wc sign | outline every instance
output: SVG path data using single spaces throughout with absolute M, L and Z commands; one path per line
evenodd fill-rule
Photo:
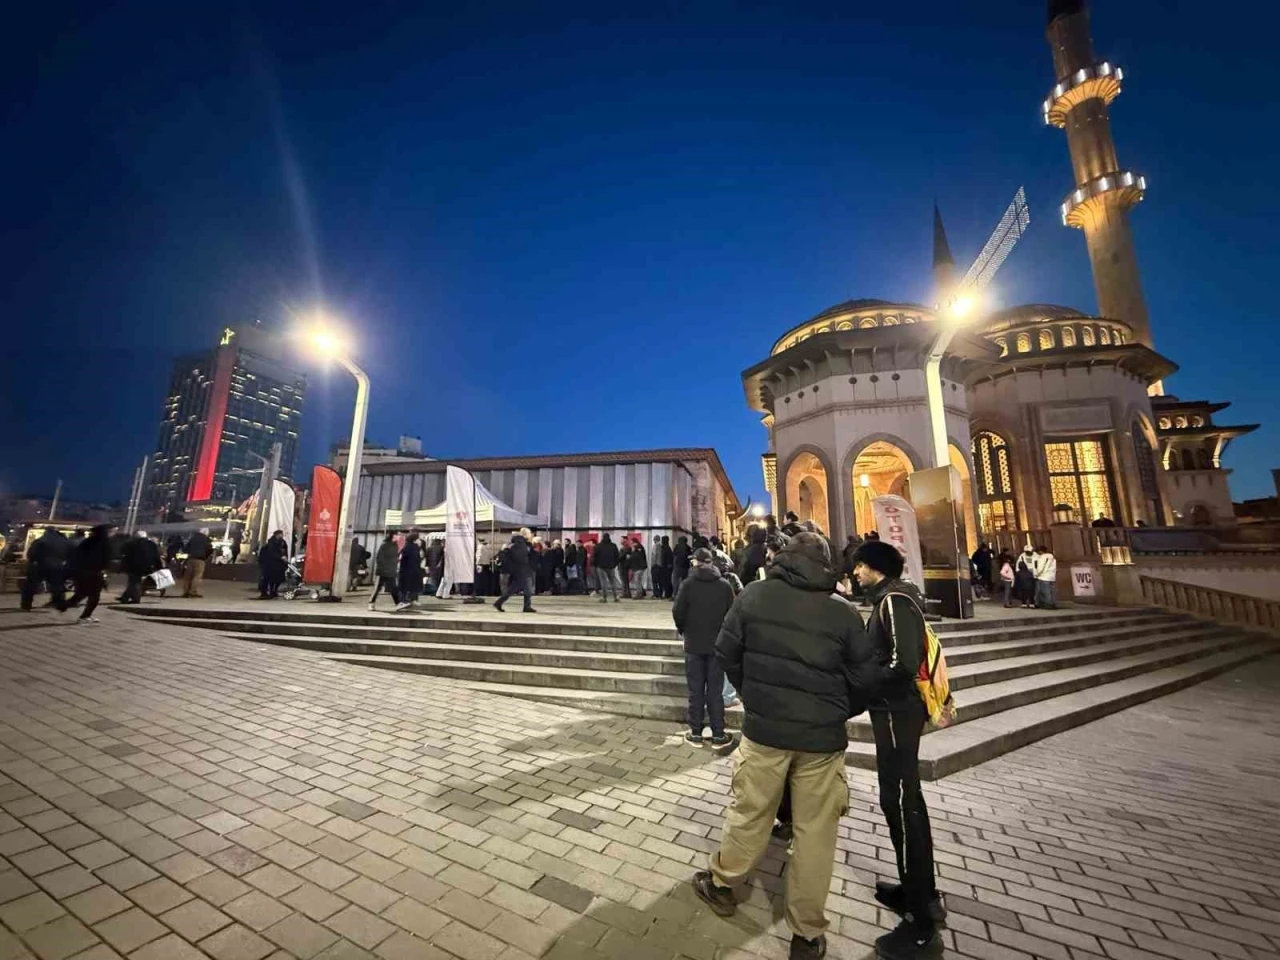
M 1088 564 L 1076 564 L 1071 566 L 1071 576 L 1073 596 L 1078 597 L 1092 597 L 1096 596 L 1095 574 L 1092 566 Z

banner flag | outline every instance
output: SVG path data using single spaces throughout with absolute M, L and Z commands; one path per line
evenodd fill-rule
M 874 498 L 872 502 L 873 513 L 877 531 L 883 541 L 890 543 L 903 555 L 905 563 L 905 577 L 923 591 L 925 584 L 917 520 L 914 508 L 904 497 L 893 495 L 883 495 Z
M 290 484 L 277 479 L 273 481 L 273 488 L 269 505 L 269 515 L 266 536 L 270 537 L 277 529 L 283 531 L 285 543 L 289 545 L 289 551 L 292 555 L 293 531 L 295 514 L 296 496 L 294 489 Z
M 446 479 L 445 580 L 454 584 L 473 584 L 475 579 L 476 546 L 475 503 L 475 480 L 467 470 L 449 465 L 446 471 Z
M 336 553 L 342 481 L 338 473 L 327 467 L 316 465 L 313 470 L 311 494 L 311 504 L 308 525 L 303 576 L 303 580 L 308 583 L 329 584 L 333 582 Z

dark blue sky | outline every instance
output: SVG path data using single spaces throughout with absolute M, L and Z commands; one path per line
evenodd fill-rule
M 1083 239 L 1056 216 L 1072 178 L 1063 133 L 1042 126 L 1038 104 L 1054 80 L 1040 1 L 957 3 L 742 2 L 428 5 L 313 1 L 259 4 L 237 15 L 219 4 L 26 4 L 6 22 L 0 104 L 0 288 L 4 294 L 1 486 L 46 491 L 62 475 L 70 498 L 126 497 L 133 467 L 152 447 L 172 356 L 210 343 L 223 325 L 322 301 L 349 320 L 374 386 L 370 438 L 419 433 L 431 454 L 449 456 L 703 445 L 717 447 L 741 496 L 761 496 L 759 461 L 767 436 L 745 405 L 739 377 L 785 329 L 847 297 L 927 298 L 931 200 L 939 198 L 959 261 L 972 258 L 1019 182 L 1027 185 L 1034 223 L 992 290 L 1001 301 L 1095 305 Z M 1098 0 L 1093 27 L 1099 54 L 1125 66 L 1127 88 L 1112 110 L 1122 163 L 1149 176 L 1150 192 L 1133 217 L 1157 347 L 1183 366 L 1168 388 L 1183 397 L 1234 400 L 1229 420 L 1271 423 L 1230 450 L 1236 498 L 1269 494 L 1277 438 L 1270 344 L 1275 334 L 1278 197 L 1271 6 L 1151 0 Z M 304 459 L 315 462 L 349 428 L 349 377 L 315 371 L 304 424 Z

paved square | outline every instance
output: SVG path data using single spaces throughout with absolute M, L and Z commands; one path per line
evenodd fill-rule
M 675 727 L 478 694 L 448 680 L 379 671 L 324 660 L 317 654 L 151 623 L 108 609 L 100 625 L 76 627 L 51 612 L 19 613 L 8 596 L 0 612 L 0 958 L 287 960 L 291 958 L 688 958 L 785 957 L 787 936 L 778 895 L 786 850 L 773 847 L 733 922 L 702 910 L 686 881 L 718 839 L 732 762 L 679 742 Z M 1048 740 L 926 787 L 933 816 L 941 885 L 951 911 L 948 954 L 988 960 L 1142 960 L 1280 957 L 1280 660 L 1272 659 Z M 850 770 L 854 804 L 841 832 L 830 910 L 832 957 L 865 957 L 891 919 L 876 909 L 869 888 L 894 869 L 870 774 Z

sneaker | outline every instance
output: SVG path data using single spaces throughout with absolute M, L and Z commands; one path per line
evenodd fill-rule
M 882 960 L 916 960 L 941 956 L 943 952 L 943 942 L 937 930 L 932 928 L 925 930 L 919 929 L 910 919 L 904 919 L 893 931 L 878 938 L 875 945 L 878 957 Z
M 723 734 L 713 736 L 710 741 L 711 745 L 718 747 L 727 746 L 733 742 L 733 737 L 726 733 L 721 733 Z
M 790 822 L 778 822 L 773 827 L 771 831 L 772 837 L 784 843 L 790 843 L 794 835 L 793 824 Z
M 367 606 L 368 610 L 371 611 L 371 612 L 375 610 L 375 604 L 371 601 Z
M 793 934 L 789 955 L 789 960 L 816 960 L 825 956 L 827 945 L 825 934 L 813 939 L 809 939 Z
M 503 601 L 499 600 L 493 603 L 494 608 L 499 612 L 503 612 Z
M 403 602 L 396 605 L 395 609 L 397 612 L 402 611 L 409 609 L 410 604 L 406 602 Z
M 526 607 L 522 609 L 522 613 L 530 614 L 537 613 L 536 609 L 532 607 Z
M 876 901 L 900 917 L 904 917 L 907 913 L 905 895 L 901 885 L 877 880 L 874 896 Z M 929 903 L 929 918 L 936 927 L 945 927 L 947 920 L 947 912 L 941 895 L 935 892 Z
M 83 617 L 78 618 L 76 622 L 79 624 L 98 623 L 100 622 L 99 618 L 95 617 Z
M 736 911 L 736 900 L 731 889 L 715 885 L 711 871 L 700 871 L 695 874 L 692 880 L 692 884 L 695 894 L 702 900 L 718 915 L 726 918 L 734 915 Z
M 701 733 L 690 731 L 685 733 L 684 740 L 688 743 L 701 746 L 704 742 L 704 738 Z

